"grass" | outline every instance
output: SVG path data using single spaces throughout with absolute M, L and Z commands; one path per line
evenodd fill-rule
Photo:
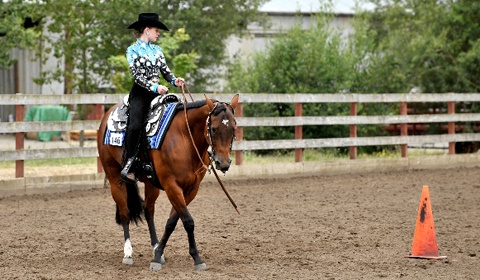
M 25 160 L 25 167 L 39 167 L 46 166 L 65 167 L 79 165 L 96 165 L 97 161 L 95 157 L 90 157 L 86 158 L 69 158 L 49 159 Z M 249 151 L 243 152 L 243 164 L 259 164 L 295 162 L 295 151 L 292 150 L 286 153 L 282 153 L 278 152 L 273 154 L 263 155 L 257 155 Z M 303 154 L 303 161 L 307 162 L 318 161 L 331 161 L 345 159 L 350 159 L 349 155 L 341 153 L 339 149 L 304 149 Z M 372 154 L 360 153 L 357 156 L 358 159 L 391 158 L 401 158 L 401 153 L 399 149 L 395 151 L 383 150 Z M 445 154 L 445 151 L 441 150 L 435 151 L 426 151 L 419 149 L 409 149 L 408 156 L 410 157 L 433 156 Z M 15 161 L 0 161 L 0 169 L 10 169 L 15 168 Z M 233 163 L 231 164 L 235 164 L 235 152 L 233 152 L 231 156 Z
M 276 154 L 262 155 L 257 155 L 248 150 L 243 153 L 243 164 L 257 164 L 282 163 L 295 162 L 295 151 L 291 151 L 284 153 L 277 152 Z M 350 159 L 349 154 L 342 153 L 340 149 L 304 149 L 302 158 L 304 162 L 321 161 L 330 161 L 346 159 Z M 399 148 L 394 151 L 384 150 L 370 154 L 362 153 L 357 153 L 357 159 L 367 159 L 390 158 L 401 158 L 401 152 Z M 442 155 L 446 153 L 444 150 L 430 151 L 419 149 L 409 149 L 408 154 L 409 157 L 433 156 Z M 235 161 L 235 153 L 233 152 L 231 156 L 234 165 Z
M 37 167 L 49 165 L 54 166 L 62 166 L 81 165 L 96 164 L 96 157 L 89 157 L 85 158 L 69 158 L 47 159 L 29 160 L 25 160 L 24 163 L 25 167 Z M 0 169 L 6 169 L 15 168 L 15 161 L 0 161 Z

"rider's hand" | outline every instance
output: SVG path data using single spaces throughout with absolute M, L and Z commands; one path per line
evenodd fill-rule
M 164 94 L 168 92 L 169 88 L 165 86 L 159 85 L 157 88 L 157 92 L 160 94 Z
M 179 77 L 175 80 L 174 84 L 178 87 L 180 87 L 184 85 L 185 84 L 185 80 L 183 78 Z

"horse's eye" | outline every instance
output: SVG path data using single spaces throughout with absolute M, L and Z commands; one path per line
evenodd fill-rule
M 211 127 L 212 133 L 213 134 L 215 134 L 217 130 L 217 128 L 213 126 Z

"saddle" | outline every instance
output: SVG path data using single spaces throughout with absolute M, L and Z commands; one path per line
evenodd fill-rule
M 148 149 L 160 149 L 162 143 L 165 135 L 176 112 L 177 105 L 182 104 L 179 98 L 174 94 L 158 95 L 151 103 L 149 112 L 146 118 L 145 129 L 145 133 L 147 145 L 144 146 Z M 123 98 L 123 102 L 113 110 L 108 119 L 104 141 L 104 145 L 123 146 L 126 132 L 129 106 L 129 94 Z M 153 162 L 149 158 L 146 152 L 144 159 L 140 165 L 143 169 L 147 177 L 154 186 L 158 188 L 163 189 L 155 175 Z
M 171 107 L 172 103 L 176 104 L 182 101 L 174 94 L 167 94 L 165 95 L 160 95 L 153 99 L 150 105 L 150 109 L 146 119 L 145 134 L 148 137 L 152 137 L 157 133 L 164 116 L 167 108 Z M 119 133 L 125 133 L 127 125 L 129 103 L 128 101 L 129 95 L 127 94 L 123 99 L 122 105 L 117 106 L 111 114 L 107 122 L 107 128 L 110 132 Z M 119 139 L 115 138 L 116 141 L 107 141 L 113 143 L 104 143 L 121 147 L 123 144 L 123 139 Z M 176 110 L 170 110 L 173 112 Z

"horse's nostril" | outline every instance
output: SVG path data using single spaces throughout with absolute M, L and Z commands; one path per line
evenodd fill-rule
M 219 162 L 221 161 L 216 160 L 215 163 L 217 167 L 219 167 L 221 163 Z
M 232 161 L 229 157 L 228 162 L 229 166 L 230 165 Z
M 224 173 L 228 171 L 229 170 L 229 166 L 227 166 L 223 168 L 220 170 Z

